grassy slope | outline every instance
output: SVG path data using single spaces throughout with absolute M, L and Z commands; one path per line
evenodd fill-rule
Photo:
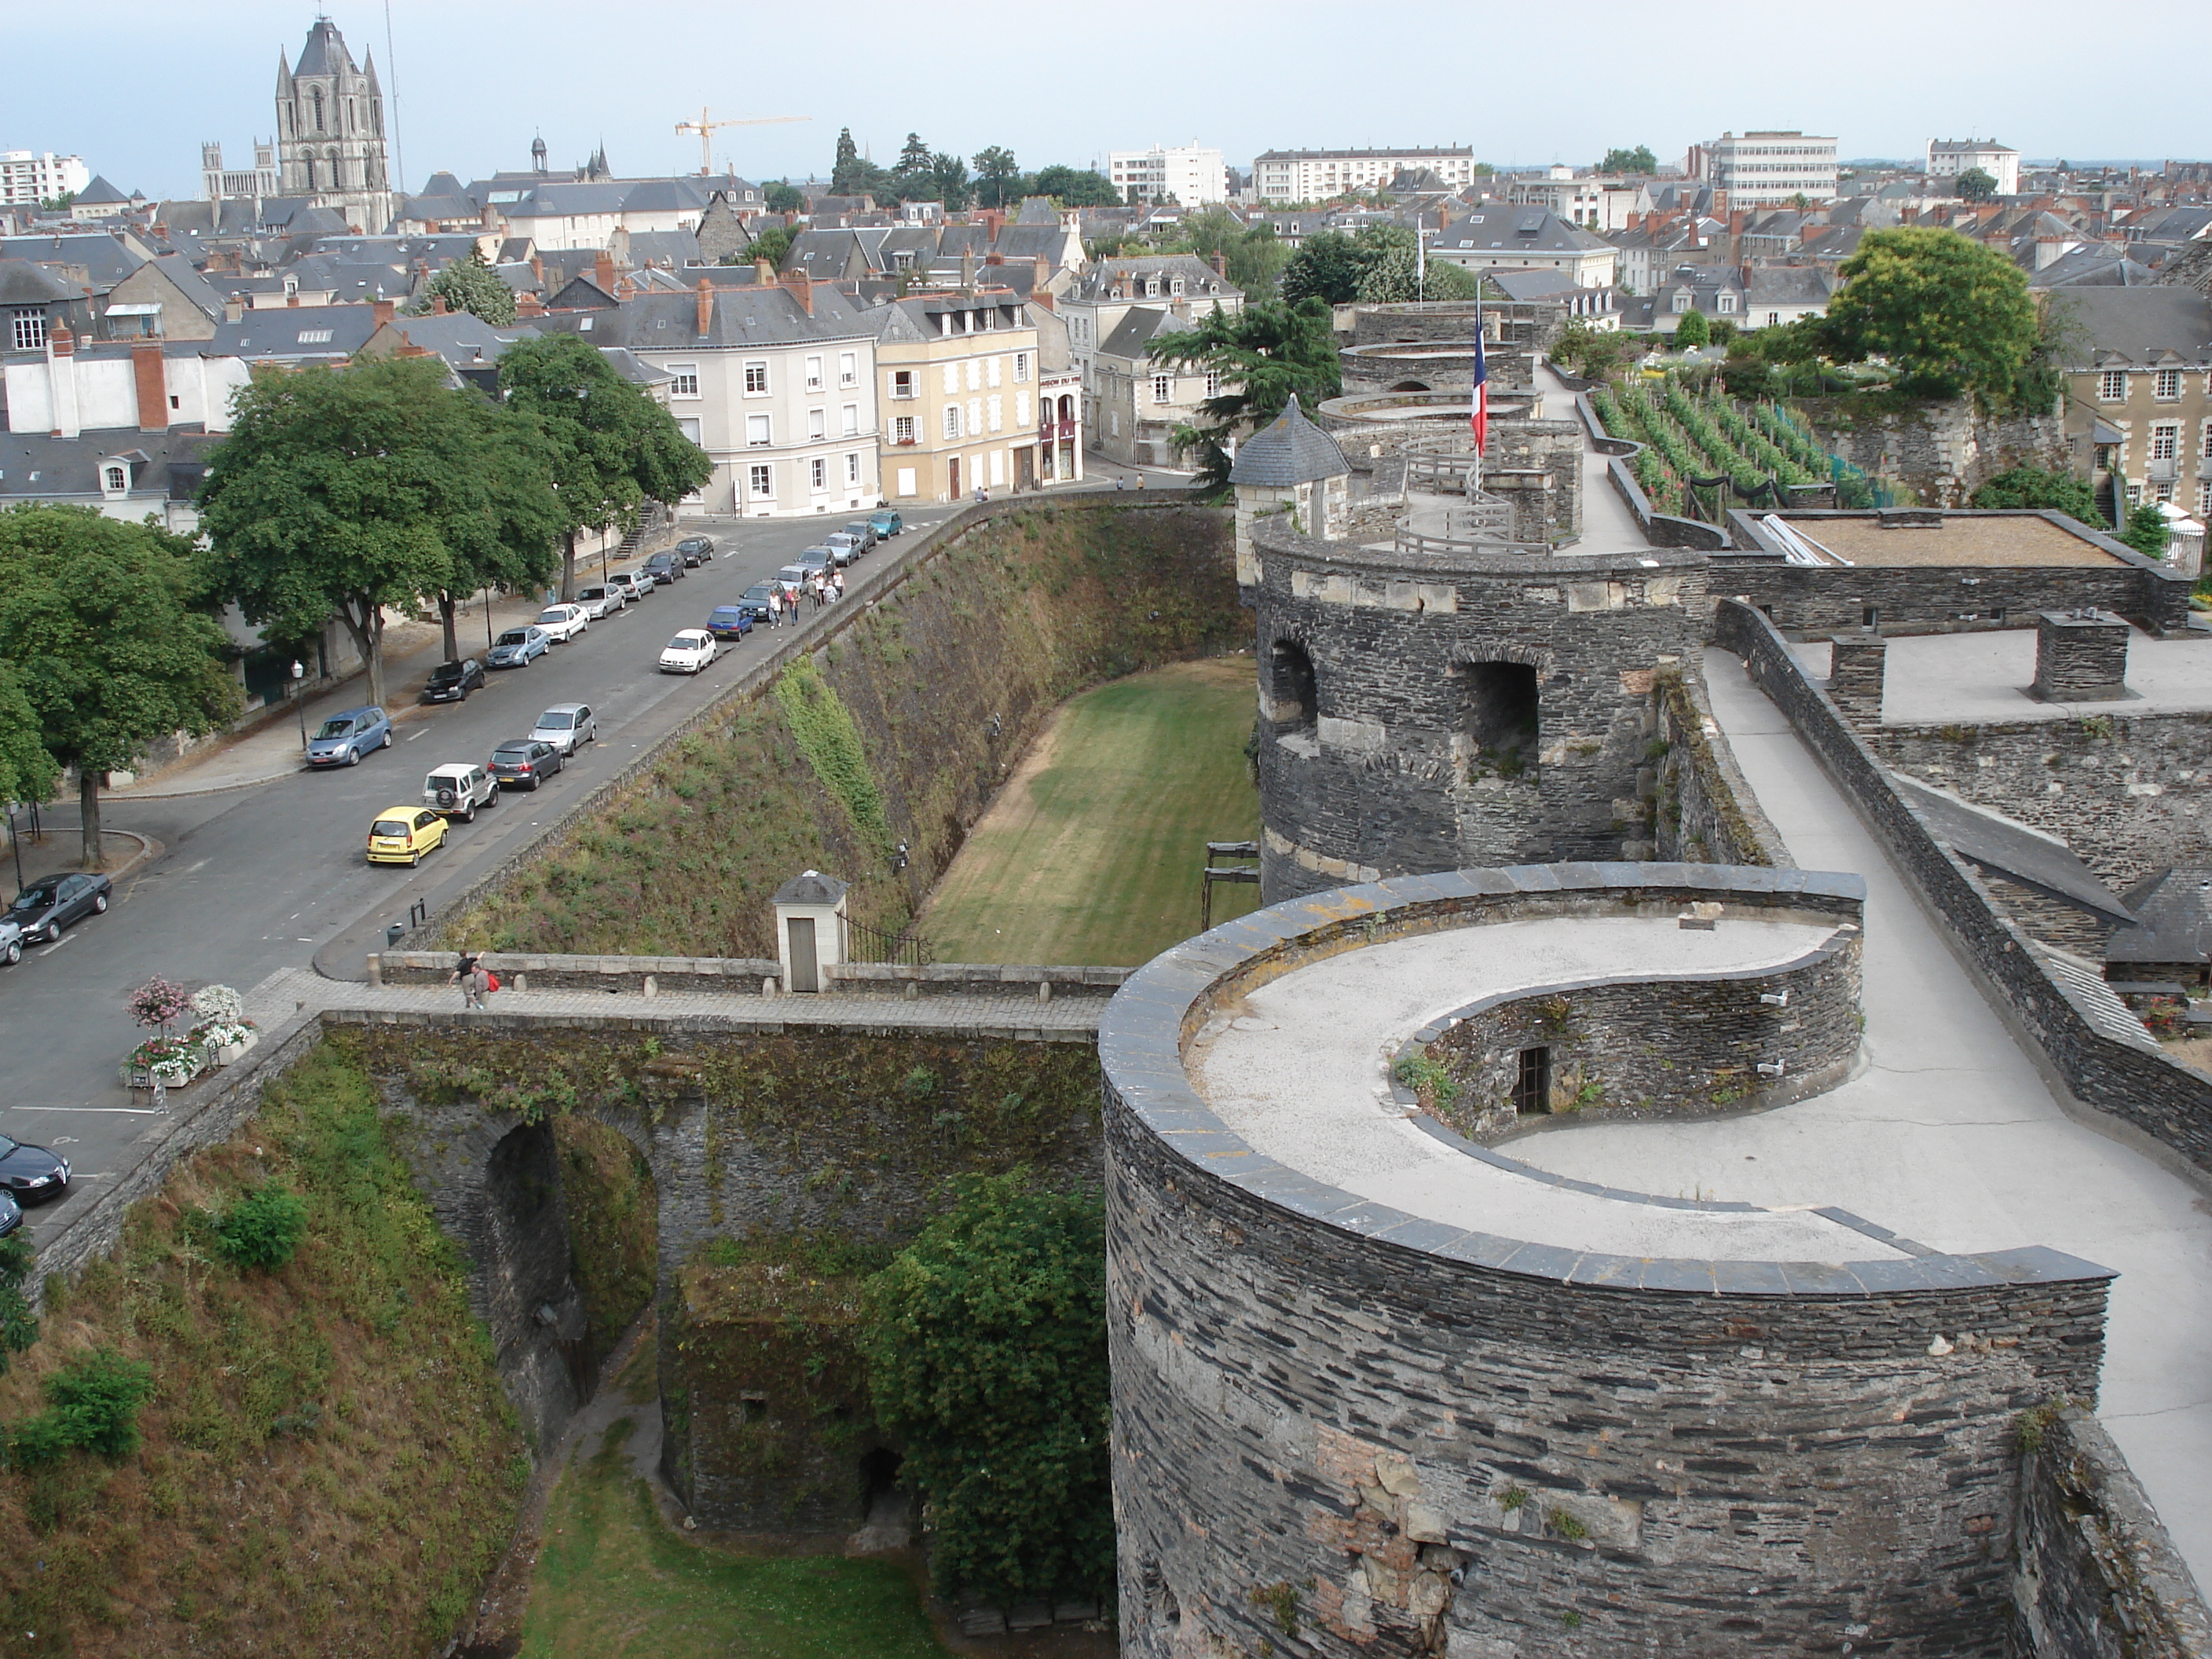
M 279 1652 L 384 1656 L 430 1651 L 453 1630 L 510 1532 L 526 1463 L 481 1328 L 469 1310 L 460 1261 L 385 1143 L 368 1079 L 343 1045 L 328 1042 L 272 1087 L 237 1138 L 179 1166 L 160 1194 L 133 1210 L 118 1256 L 85 1274 L 0 1386 L 0 1421 L 35 1410 L 40 1379 L 71 1355 L 104 1346 L 153 1363 L 159 1393 L 142 1414 L 143 1448 L 115 1465 L 82 1454 L 43 1472 L 0 1474 L 0 1624 L 9 1652 L 81 1656 Z M 212 1259 L 191 1218 L 266 1179 L 280 1179 L 308 1199 L 311 1231 L 291 1265 L 274 1273 L 244 1273 Z
M 933 1659 L 945 1651 L 934 1638 L 915 1584 L 896 1564 L 884 1560 L 802 1557 L 744 1558 L 687 1540 L 664 1526 L 646 1482 L 635 1473 L 624 1444 L 633 1423 L 627 1417 L 614 1423 L 596 1455 L 564 1473 L 550 1509 L 526 1627 L 521 1659 L 611 1659 L 627 1655 L 680 1659 L 740 1655 L 759 1659 Z
M 1199 878 L 1206 841 L 1251 839 L 1258 835 L 1258 804 L 1243 751 L 1253 722 L 1253 667 L 1249 655 L 1176 665 L 1102 686 L 1068 702 L 975 829 L 933 895 L 920 927 L 945 960 L 1136 965 L 1197 931 L 1200 919 Z M 1256 904 L 1256 886 L 1217 887 L 1215 921 L 1244 914 Z

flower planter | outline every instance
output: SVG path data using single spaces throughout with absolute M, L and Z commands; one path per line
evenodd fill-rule
M 166 1089 L 175 1090 L 190 1087 L 207 1069 L 210 1057 L 205 1048 L 200 1048 L 180 1059 L 180 1062 L 187 1070 L 180 1080 L 176 1077 L 175 1062 L 164 1066 Z M 122 1080 L 131 1090 L 150 1092 L 155 1084 L 152 1065 L 127 1060 L 121 1068 Z
M 258 1033 L 247 1032 L 239 1042 L 217 1045 L 214 1051 L 214 1064 L 219 1067 L 234 1064 L 249 1050 L 258 1044 Z

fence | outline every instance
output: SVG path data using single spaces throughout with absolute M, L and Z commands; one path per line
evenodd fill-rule
M 849 919 L 845 923 L 847 951 L 850 961 L 920 968 L 932 966 L 937 960 L 934 947 L 928 940 L 915 933 L 911 927 L 894 934 Z

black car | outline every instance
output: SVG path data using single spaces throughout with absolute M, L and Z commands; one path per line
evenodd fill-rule
M 471 658 L 441 664 L 430 673 L 422 695 L 423 701 L 430 702 L 465 702 L 471 690 L 483 687 L 488 682 L 485 670 L 477 659 Z
M 526 787 L 534 791 L 544 780 L 562 769 L 562 761 L 560 751 L 549 743 L 530 738 L 507 740 L 494 751 L 487 767 L 504 787 Z
M 651 577 L 656 585 L 669 585 L 686 575 L 686 562 L 678 554 L 661 551 L 648 557 L 641 568 L 641 573 Z
M 17 1142 L 0 1133 L 0 1184 L 16 1201 L 43 1201 L 65 1195 L 70 1182 L 70 1162 L 46 1148 Z
M 769 613 L 775 587 L 769 583 L 756 583 L 747 588 L 740 597 L 738 605 L 755 623 L 765 621 Z
M 716 545 L 711 538 L 702 535 L 686 537 L 676 544 L 673 550 L 679 555 L 687 566 L 696 566 L 712 560 Z
M 112 881 L 104 874 L 65 874 L 42 878 L 20 891 L 5 915 L 21 928 L 24 944 L 58 941 L 64 928 L 88 916 L 106 911 L 111 902 Z

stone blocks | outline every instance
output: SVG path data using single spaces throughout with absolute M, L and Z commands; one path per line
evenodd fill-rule
M 2106 611 L 2090 609 L 2067 612 L 2042 611 L 2037 617 L 2037 673 L 2030 692 L 2041 701 L 2064 702 L 2122 700 L 2130 695 L 2124 686 L 2130 630 L 2124 620 Z
M 1877 633 L 1863 631 L 1835 635 L 1832 641 L 1832 664 L 1827 686 L 1828 695 L 1855 728 L 1867 730 L 1881 726 L 1886 673 L 1887 641 Z

